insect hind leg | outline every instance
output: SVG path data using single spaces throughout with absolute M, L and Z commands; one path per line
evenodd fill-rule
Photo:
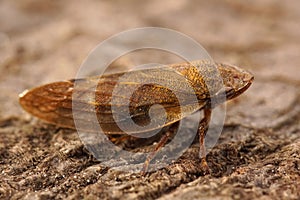
M 154 149 L 147 157 L 143 165 L 141 172 L 142 175 L 145 175 L 148 170 L 150 162 L 151 162 L 158 153 L 161 148 L 165 145 L 172 136 L 174 130 L 171 128 L 178 126 L 179 122 L 176 122 L 169 128 L 161 138 L 159 142 L 156 145 Z

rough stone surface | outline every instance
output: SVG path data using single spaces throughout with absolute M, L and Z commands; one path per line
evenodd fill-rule
M 127 1 L 75 1 L 31 0 L 13 1 L 5 0 L 0 2 L 0 189 L 0 199 L 170 199 L 300 199 L 300 98 L 299 94 L 300 78 L 299 68 L 300 62 L 300 9 L 300 2 L 295 0 L 280 1 L 272 0 L 237 1 L 233 0 L 191 1 L 184 0 L 150 1 L 131 0 Z M 212 170 L 210 175 L 204 176 L 199 166 L 197 141 L 177 160 L 167 167 L 143 176 L 138 173 L 121 172 L 101 165 L 84 147 L 74 130 L 63 129 L 40 121 L 22 111 L 18 103 L 18 94 L 24 90 L 44 83 L 73 78 L 82 62 L 96 45 L 110 36 L 126 29 L 147 26 L 156 26 L 174 29 L 188 35 L 203 45 L 216 61 L 230 63 L 247 69 L 255 75 L 255 82 L 245 94 L 227 104 L 227 112 L 223 131 L 217 143 L 207 156 L 208 163 Z M 178 57 L 166 53 L 149 51 L 133 54 L 131 59 L 121 62 L 130 63 L 161 62 L 165 64 L 179 61 Z

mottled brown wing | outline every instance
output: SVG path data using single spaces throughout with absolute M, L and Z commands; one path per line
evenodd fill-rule
M 146 132 L 164 127 L 173 123 L 202 108 L 205 104 L 205 100 L 198 100 L 189 84 L 189 80 L 169 67 L 161 67 L 108 75 L 68 81 L 51 83 L 40 87 L 35 88 L 20 96 L 20 104 L 30 113 L 48 122 L 71 128 L 75 128 L 73 114 L 75 114 L 76 123 L 76 127 L 84 130 L 93 131 L 99 130 L 99 124 L 105 133 L 110 134 L 120 134 L 123 132 L 119 127 L 126 127 L 126 132 L 136 133 L 141 132 L 140 128 L 137 132 L 136 126 L 131 126 L 132 119 L 136 124 L 146 127 L 141 131 Z M 156 104 L 162 105 L 166 112 L 162 112 L 161 107 L 152 106 Z M 151 122 L 155 122 L 156 126 L 151 127 L 147 126 Z M 150 121 L 149 110 L 150 109 L 152 117 Z

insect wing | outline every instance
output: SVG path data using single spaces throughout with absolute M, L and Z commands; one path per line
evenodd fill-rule
M 194 93 L 187 80 L 179 73 L 168 67 L 161 67 L 107 75 L 100 77 L 92 77 L 48 84 L 34 89 L 21 96 L 20 101 L 25 110 L 40 118 L 52 123 L 71 128 L 75 127 L 73 116 L 74 112 L 76 115 L 76 128 L 91 131 L 99 131 L 99 124 L 103 131 L 108 134 L 120 134 L 125 131 L 119 127 L 125 127 L 127 132 L 131 133 L 140 132 L 146 132 L 167 126 L 200 109 L 204 106 L 205 102 L 199 102 Z M 149 123 L 154 125 L 149 127 Z M 157 104 L 162 106 L 153 106 Z M 141 127 L 138 130 L 137 125 Z

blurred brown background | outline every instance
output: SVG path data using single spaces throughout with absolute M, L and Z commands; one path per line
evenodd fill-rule
M 299 68 L 300 60 L 300 2 L 295 0 L 282 1 L 272 0 L 239 1 L 231 0 L 193 1 L 182 0 L 174 1 L 147 1 L 129 0 L 103 1 L 11 0 L 1 0 L 0 5 L 0 170 L 0 198 L 53 199 L 105 198 L 174 199 L 205 199 L 209 198 L 250 199 L 256 198 L 267 199 L 300 199 L 300 192 L 300 128 L 299 124 L 300 114 L 299 96 L 300 76 Z M 143 177 L 126 173 L 118 173 L 114 170 L 105 168 L 91 158 L 74 132 L 40 122 L 22 111 L 18 103 L 18 94 L 24 90 L 45 83 L 74 77 L 80 65 L 95 46 L 112 35 L 128 29 L 147 26 L 154 26 L 174 29 L 191 37 L 204 46 L 214 60 L 241 66 L 254 74 L 255 82 L 245 94 L 228 104 L 225 127 L 219 143 L 207 157 L 213 171 L 212 175 L 202 176 L 197 158 L 198 144 L 194 144 L 182 158 L 167 168 Z M 151 61 L 151 54 L 144 54 L 140 59 Z M 153 53 L 158 57 L 163 55 Z

